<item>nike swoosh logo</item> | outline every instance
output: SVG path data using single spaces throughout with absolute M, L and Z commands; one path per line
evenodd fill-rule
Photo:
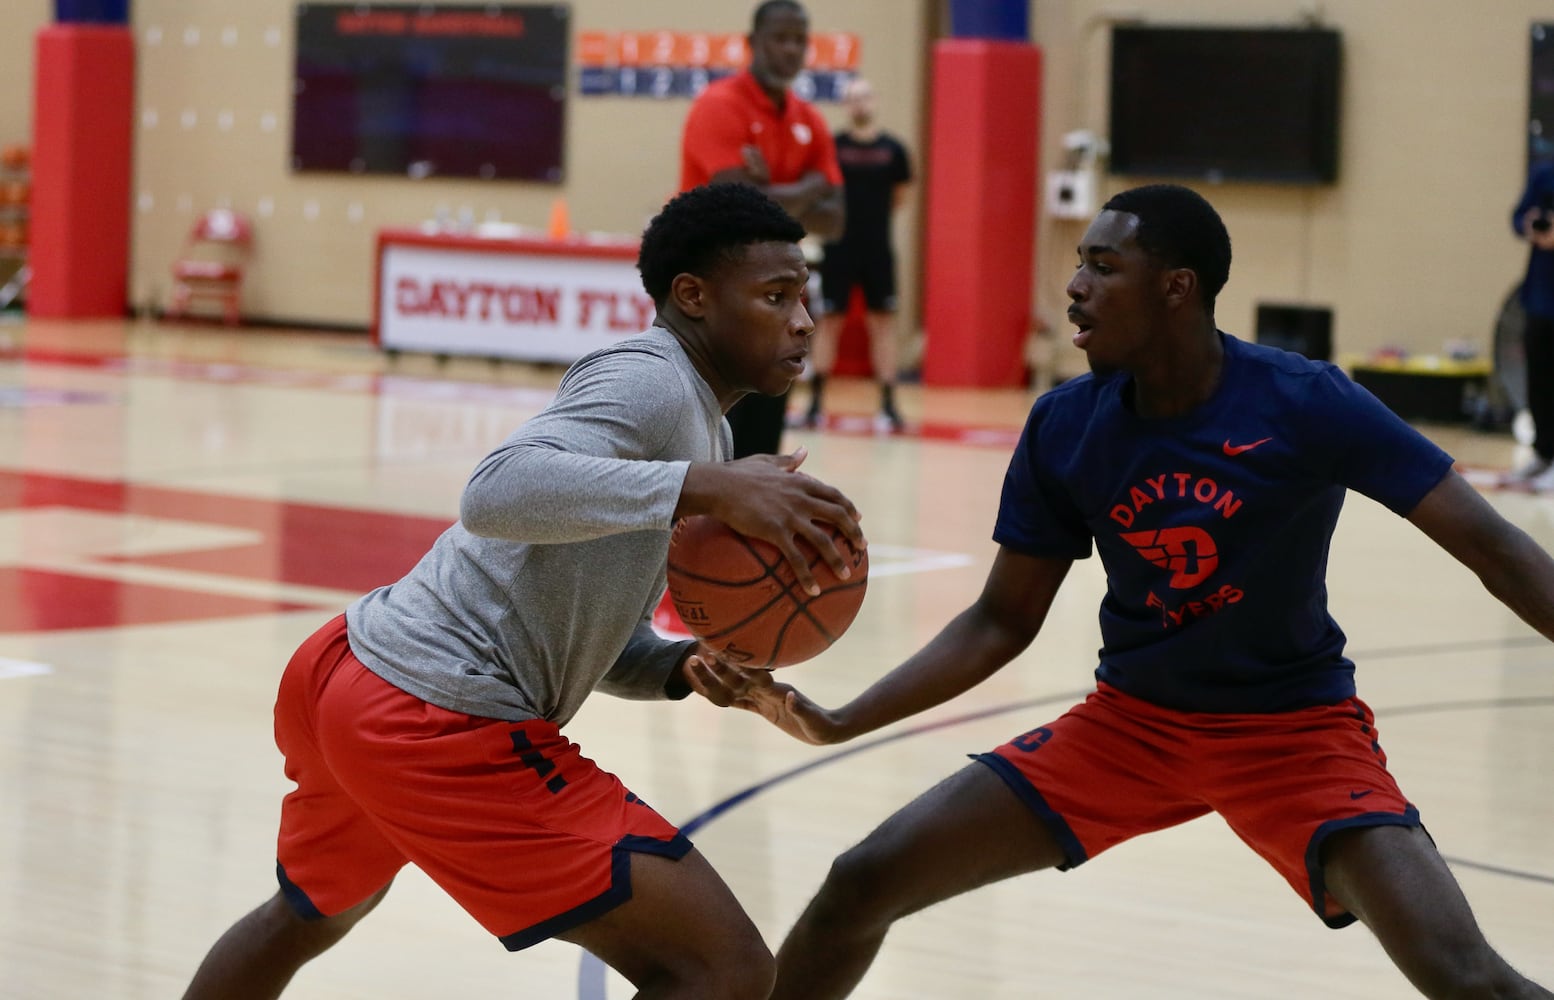
M 1351 800 L 1357 800 L 1371 794 L 1373 790 L 1365 790 L 1363 791 L 1353 791 L 1349 792 Z
M 1228 438 L 1223 445 L 1223 451 L 1228 456 L 1236 456 L 1256 448 L 1261 445 L 1271 440 L 1271 436 L 1248 444 L 1238 445 L 1232 445 Z

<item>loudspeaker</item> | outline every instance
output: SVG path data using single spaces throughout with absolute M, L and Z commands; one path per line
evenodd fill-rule
M 1313 360 L 1330 361 L 1332 356 L 1332 312 L 1330 308 L 1259 303 L 1256 310 L 1256 343 L 1299 353 Z
M 1023 42 L 1029 41 L 1029 5 L 1026 0 L 949 0 L 950 36 L 957 38 L 976 38 Z
M 129 0 L 54 0 L 55 20 L 60 23 L 88 23 L 122 25 L 129 25 Z

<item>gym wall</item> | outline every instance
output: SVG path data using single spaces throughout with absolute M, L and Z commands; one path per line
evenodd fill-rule
M 1286 0 L 1031 0 L 1031 28 L 1046 65 L 1040 163 L 1048 170 L 1063 164 L 1062 134 L 1084 127 L 1105 135 L 1108 25 L 1123 16 L 1187 24 L 1291 25 L 1312 9 L 1344 35 L 1344 67 L 1340 177 L 1335 186 L 1201 185 L 1225 216 L 1235 243 L 1235 264 L 1218 312 L 1222 327 L 1249 336 L 1258 302 L 1309 303 L 1333 308 L 1336 349 L 1349 354 L 1393 343 L 1426 353 L 1457 337 L 1485 343 L 1499 303 L 1520 275 L 1525 251 L 1508 230 L 1508 212 L 1523 182 L 1529 24 L 1548 15 L 1536 0 L 1494 0 L 1488 9 L 1449 0 L 1420 0 L 1404 7 L 1377 0 L 1295 4 Z M 565 181 L 562 185 L 292 174 L 287 165 L 293 5 L 289 0 L 136 0 L 131 9 L 138 47 L 134 235 L 130 295 L 137 308 L 162 300 L 168 267 L 198 211 L 225 204 L 253 214 L 259 239 L 244 310 L 255 318 L 355 327 L 369 321 L 372 236 L 379 227 L 411 225 L 445 210 L 543 227 L 555 197 L 566 197 L 575 229 L 636 232 L 675 189 L 679 130 L 689 101 L 570 96 Z M 814 30 L 855 32 L 862 40 L 862 68 L 880 92 L 882 124 L 906 138 L 922 171 L 926 51 L 943 17 L 945 0 L 811 0 Z M 754 5 L 574 0 L 573 30 L 745 30 Z M 52 16 L 49 0 L 10 0 L 9 31 L 0 36 L 0 141 L 25 140 L 31 126 L 32 37 Z M 1034 312 L 1057 331 L 1059 368 L 1083 364 L 1066 343 L 1063 290 L 1084 223 L 1039 217 Z M 898 237 L 909 328 L 920 303 L 918 207 L 914 199 L 901 219 Z M 1148 180 L 1102 173 L 1100 197 Z M 1030 130 L 1011 122 L 1010 141 L 1026 141 Z

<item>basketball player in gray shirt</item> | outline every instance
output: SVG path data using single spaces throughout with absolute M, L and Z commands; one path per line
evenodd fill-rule
M 678 830 L 580 752 L 560 731 L 594 689 L 636 699 L 681 698 L 695 690 L 720 705 L 736 699 L 696 643 L 664 641 L 648 624 L 663 591 L 669 531 L 679 517 L 706 513 L 779 547 L 812 593 L 816 583 L 797 542 L 802 537 L 844 578 L 848 566 L 829 535 L 833 524 L 856 546 L 864 545 L 856 510 L 841 492 L 798 471 L 805 453 L 727 461 L 731 438 L 722 414 L 747 391 L 780 394 L 802 370 L 813 325 L 800 298 L 808 275 L 798 244 L 804 229 L 754 187 L 729 184 L 694 189 L 674 198 L 646 229 L 638 264 L 659 313 L 653 329 L 581 359 L 567 372 L 552 403 L 478 464 L 462 496 L 460 518 L 402 580 L 369 593 L 303 643 L 286 668 L 276 706 L 276 738 L 295 789 L 283 801 L 277 857 L 280 891 L 220 937 L 193 978 L 185 998 L 277 998 L 299 967 L 331 946 L 382 899 L 399 868 L 415 863 L 512 951 L 556 936 L 589 949 L 636 985 L 639 997 L 765 998 L 774 978 L 771 953 L 724 883 Z

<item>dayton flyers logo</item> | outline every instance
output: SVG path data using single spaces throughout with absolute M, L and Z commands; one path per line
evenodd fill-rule
M 1211 576 L 1218 566 L 1217 550 L 1212 537 L 1205 531 L 1196 527 L 1168 527 L 1163 529 L 1123 533 L 1119 536 L 1134 547 L 1148 562 L 1174 573 L 1168 585 L 1173 589 L 1188 589 L 1196 586 Z

